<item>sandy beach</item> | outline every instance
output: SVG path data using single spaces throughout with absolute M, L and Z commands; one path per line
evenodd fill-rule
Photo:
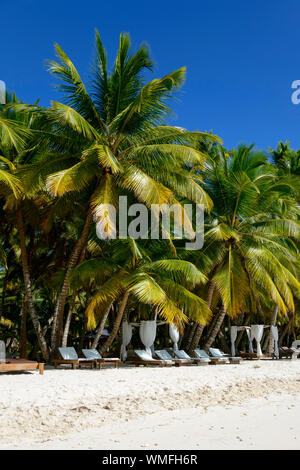
M 44 377 L 35 372 L 23 374 L 0 374 L 0 449 L 212 449 L 238 449 L 242 448 L 261 449 L 300 449 L 299 419 L 300 415 L 300 361 L 280 360 L 282 361 L 262 361 L 245 361 L 240 365 L 169 368 L 130 368 L 95 370 L 85 369 L 74 371 L 66 369 L 46 369 Z

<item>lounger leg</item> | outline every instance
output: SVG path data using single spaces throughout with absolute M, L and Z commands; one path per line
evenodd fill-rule
M 76 368 L 76 363 L 74 362 L 72 362 L 72 369 L 75 370 Z M 80 365 L 79 363 L 79 367 L 80 369 Z
M 115 362 L 115 368 L 118 369 L 119 363 L 117 362 Z
M 44 363 L 39 363 L 38 366 L 40 375 L 43 375 L 44 371 Z

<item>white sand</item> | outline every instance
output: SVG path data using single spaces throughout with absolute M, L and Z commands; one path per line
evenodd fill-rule
M 241 365 L 169 368 L 132 368 L 97 370 L 46 370 L 43 377 L 37 373 L 0 375 L 0 448 L 27 448 L 56 449 L 63 448 L 86 449 L 174 449 L 261 448 L 300 449 L 299 421 L 300 415 L 300 360 L 263 361 L 245 362 Z

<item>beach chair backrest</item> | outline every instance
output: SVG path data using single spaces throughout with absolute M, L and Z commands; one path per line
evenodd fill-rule
M 189 360 L 192 358 L 183 350 L 177 350 L 179 351 L 174 351 L 175 355 L 180 359 L 185 359 Z
M 62 359 L 67 360 L 78 360 L 78 356 L 74 347 L 64 347 L 66 348 L 61 347 L 60 346 L 59 351 L 62 357 Z
M 134 350 L 135 353 L 139 358 L 140 359 L 144 361 L 153 361 L 153 359 L 151 355 L 149 354 L 144 350 Z
M 219 349 L 215 348 L 209 348 L 209 351 L 212 356 L 216 358 L 218 358 L 223 357 L 223 356 L 220 351 Z
M 205 359 L 209 358 L 209 355 L 206 353 L 207 352 L 201 349 L 195 349 L 196 354 L 200 357 L 198 358 L 205 358 Z
M 82 349 L 82 352 L 85 357 L 85 358 L 90 359 L 102 359 L 102 357 L 100 353 L 95 349 Z
M 173 360 L 172 356 L 170 355 L 168 351 L 164 350 L 156 350 L 155 352 L 158 357 L 162 360 Z

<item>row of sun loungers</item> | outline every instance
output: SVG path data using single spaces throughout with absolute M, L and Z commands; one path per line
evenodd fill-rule
M 211 364 L 213 365 L 230 363 L 235 364 L 239 364 L 242 358 L 238 357 L 231 357 L 226 355 L 216 348 L 210 348 L 210 356 L 203 350 L 197 348 L 194 352 L 194 357 L 189 356 L 184 350 L 180 350 L 174 351 L 170 349 L 168 350 L 155 350 L 155 357 L 152 356 L 144 350 L 134 350 L 134 356 L 128 357 L 127 362 L 137 365 L 150 366 L 157 366 L 166 367 L 175 365 L 178 366 L 183 366 L 196 365 L 203 366 Z
M 113 364 L 117 369 L 120 362 L 120 358 L 103 358 L 99 352 L 95 349 L 83 349 L 82 352 L 85 358 L 79 358 L 76 351 L 73 347 L 66 347 L 64 348 L 58 348 L 62 359 L 57 359 L 53 360 L 54 367 L 57 368 L 58 365 L 65 364 L 70 364 L 73 369 L 79 368 L 83 365 L 90 365 L 91 368 L 98 367 L 100 370 L 104 364 Z
M 126 362 L 131 364 L 147 366 L 158 366 L 162 367 L 181 366 L 199 365 L 199 366 L 223 364 L 240 364 L 242 359 L 258 359 L 257 354 L 245 353 L 241 352 L 241 357 L 232 357 L 215 348 L 209 348 L 209 354 L 205 351 L 201 349 L 195 349 L 193 357 L 189 356 L 184 350 L 179 350 L 175 351 L 171 349 L 155 350 L 154 358 L 144 350 L 134 350 L 134 356 L 128 357 Z M 72 347 L 59 348 L 61 358 L 52 360 L 55 368 L 62 364 L 70 364 L 73 370 L 84 365 L 88 365 L 92 368 L 97 367 L 100 369 L 105 365 L 112 365 L 117 369 L 120 362 L 120 358 L 105 358 L 95 349 L 83 349 L 82 353 L 84 357 L 78 357 L 76 350 Z M 23 359 L 7 359 L 4 363 L 0 363 L 0 371 L 27 370 L 33 370 L 37 369 L 43 374 L 45 364 Z M 300 350 L 296 348 L 281 347 L 279 349 L 280 357 L 285 357 L 293 359 L 300 357 Z
M 157 366 L 164 367 L 197 365 L 202 366 L 206 365 L 229 364 L 239 364 L 243 358 L 257 359 L 258 357 L 255 353 L 251 354 L 247 353 L 241 353 L 241 357 L 232 357 L 215 348 L 209 348 L 209 354 L 205 351 L 201 349 L 194 349 L 194 357 L 189 356 L 184 350 L 173 351 L 172 349 L 156 350 L 153 357 L 144 350 L 134 350 L 134 355 L 128 358 L 126 362 L 131 364 L 147 366 Z M 115 368 L 119 368 L 120 358 L 103 358 L 99 352 L 95 349 L 83 349 L 82 352 L 84 357 L 80 358 L 73 347 L 66 348 L 58 348 L 62 359 L 56 359 L 53 361 L 55 369 L 59 364 L 70 364 L 73 369 L 79 368 L 83 365 L 88 365 L 92 368 L 97 367 L 101 369 L 103 365 L 114 365 Z M 288 348 L 282 347 L 280 350 L 281 357 L 289 357 L 293 358 L 298 357 L 300 351 L 295 348 Z
M 136 365 L 168 367 L 175 365 L 180 366 L 218 364 L 224 364 L 229 361 L 238 363 L 240 358 L 232 358 L 228 357 L 223 353 L 217 349 L 210 348 L 210 357 L 204 350 L 196 349 L 194 352 L 194 357 L 190 357 L 184 350 L 173 351 L 172 349 L 166 350 L 159 350 L 155 351 L 155 357 L 153 357 L 144 350 L 134 350 L 135 356 L 128 359 L 127 363 L 132 363 Z M 72 369 L 80 368 L 83 364 L 93 368 L 97 367 L 100 369 L 105 365 L 114 365 L 115 368 L 119 368 L 120 358 L 103 358 L 99 352 L 95 349 L 82 349 L 83 357 L 78 357 L 76 350 L 72 347 L 67 347 L 63 348 L 58 348 L 61 358 L 52 360 L 55 368 L 61 365 L 71 365 Z M 44 364 L 22 359 L 7 359 L 4 363 L 0 364 L 0 371 L 25 370 L 33 370 L 38 369 L 43 375 Z

